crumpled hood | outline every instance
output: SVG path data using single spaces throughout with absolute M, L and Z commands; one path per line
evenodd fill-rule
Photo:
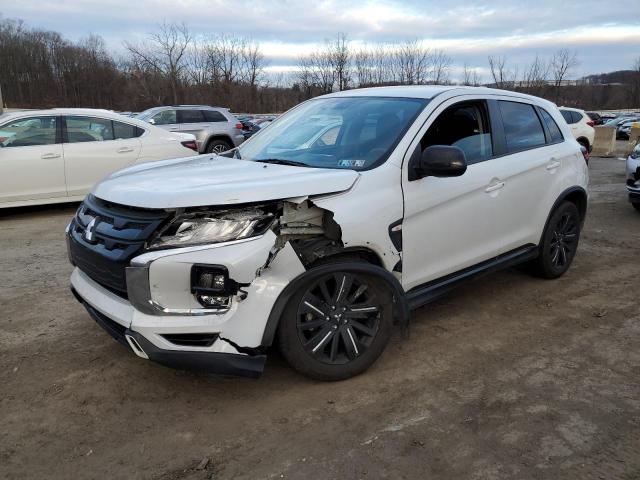
M 354 170 L 321 169 L 261 163 L 216 156 L 205 155 L 136 165 L 114 173 L 95 186 L 93 194 L 102 199 L 120 204 L 145 208 L 172 208 L 245 203 L 339 192 L 349 189 L 360 175 Z

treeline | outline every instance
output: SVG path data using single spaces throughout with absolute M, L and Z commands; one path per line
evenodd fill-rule
M 625 82 L 618 85 L 593 85 L 593 77 L 578 82 L 568 81 L 579 61 L 575 52 L 563 48 L 547 59 L 537 56 L 530 64 L 523 66 L 512 65 L 507 57 L 488 56 L 487 63 L 490 78 L 482 78 L 479 71 L 466 65 L 456 68 L 451 57 L 444 51 L 430 48 L 418 40 L 367 45 L 356 48 L 346 35 L 340 34 L 297 60 L 295 73 L 266 74 L 267 63 L 259 44 L 251 39 L 235 35 L 195 36 L 185 24 L 164 23 L 139 43 L 124 43 L 124 53 L 117 57 L 107 51 L 101 38 L 93 35 L 74 43 L 64 38 L 59 33 L 30 28 L 20 21 L 0 19 L 0 85 L 6 106 L 27 108 L 58 107 L 90 107 L 137 111 L 156 105 L 187 103 L 226 106 L 237 112 L 279 112 L 316 95 L 353 88 L 386 85 L 441 84 L 488 85 L 542 96 L 562 105 L 579 106 L 586 109 L 614 109 L 640 106 L 640 59 L 624 77 Z

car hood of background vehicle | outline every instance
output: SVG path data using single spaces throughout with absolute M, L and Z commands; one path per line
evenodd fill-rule
M 137 165 L 114 173 L 96 186 L 92 193 L 99 198 L 119 204 L 145 208 L 174 208 L 245 203 L 340 192 L 349 189 L 360 175 L 356 171 L 299 167 L 264 163 L 213 156 L 199 156 Z

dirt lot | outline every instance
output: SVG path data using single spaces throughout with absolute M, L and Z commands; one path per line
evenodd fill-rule
M 54 207 L 5 212 L 0 218 L 0 478 L 149 478 L 154 479 L 299 478 L 560 479 L 640 479 L 640 217 L 625 200 L 623 162 L 615 159 L 591 159 L 591 200 L 584 235 L 574 266 L 565 277 L 555 281 L 536 280 L 515 269 L 474 281 L 414 314 L 409 340 L 397 338 L 371 370 L 356 379 L 331 384 L 309 381 L 290 370 L 276 352 L 269 357 L 265 374 L 260 380 L 220 379 L 172 370 L 140 360 L 101 331 L 67 290 L 70 269 L 63 244 L 63 229 L 76 206 Z

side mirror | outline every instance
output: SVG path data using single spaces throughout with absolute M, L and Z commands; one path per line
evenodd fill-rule
M 465 155 L 463 151 L 459 147 L 442 145 L 435 145 L 428 147 L 422 152 L 419 145 L 411 158 L 409 168 L 409 180 L 416 180 L 427 176 L 442 177 L 455 177 L 460 176 L 465 173 L 467 166 Z

